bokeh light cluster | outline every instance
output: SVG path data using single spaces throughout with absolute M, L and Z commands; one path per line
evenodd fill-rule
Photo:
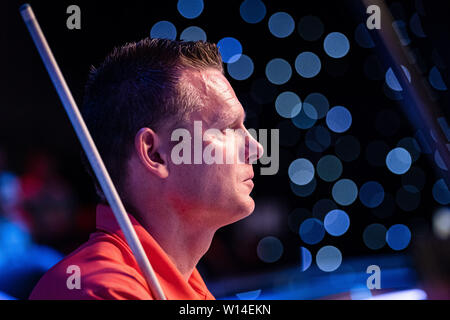
M 275 42 L 281 44 L 292 38 L 303 43 L 288 54 L 282 50 L 263 62 L 245 51 L 245 44 L 232 35 L 224 34 L 217 42 L 228 76 L 247 85 L 249 89 L 245 101 L 251 100 L 258 108 L 247 110 L 248 115 L 261 114 L 260 110 L 270 106 L 279 118 L 277 127 L 280 131 L 280 145 L 297 153 L 286 166 L 290 189 L 295 197 L 310 199 L 316 190 L 329 190 L 318 198 L 309 209 L 299 206 L 289 216 L 289 229 L 298 235 L 303 244 L 299 249 L 301 271 L 306 271 L 314 262 L 321 271 L 330 272 L 338 269 L 344 257 L 338 247 L 325 243 L 339 237 L 349 237 L 353 219 L 369 216 L 377 220 L 353 232 L 370 251 L 383 250 L 399 251 L 408 248 L 412 238 L 411 230 L 407 225 L 386 223 L 397 211 L 414 212 L 420 206 L 428 176 L 420 166 L 420 155 L 431 153 L 422 146 L 421 132 L 401 136 L 405 119 L 394 103 L 405 96 L 400 76 L 410 83 L 413 81 L 409 66 L 404 65 L 385 67 L 371 50 L 376 46 L 373 35 L 362 22 L 355 25 L 353 34 L 334 30 L 318 16 L 308 14 L 298 18 L 293 12 L 281 11 L 270 12 L 262 0 L 244 0 L 239 7 L 239 15 L 243 22 L 270 34 Z M 361 73 L 369 81 L 379 84 L 389 103 L 380 107 L 374 119 L 361 119 L 362 111 L 335 96 L 329 96 L 325 87 L 307 92 L 297 85 L 332 75 L 336 77 L 343 75 L 348 68 L 348 58 L 356 50 L 363 50 L 366 55 L 360 66 Z M 392 25 L 403 47 L 408 45 L 416 38 L 426 38 L 419 15 L 415 12 L 407 22 L 397 18 Z M 274 235 L 262 237 L 257 246 L 257 257 L 266 263 L 278 262 L 285 250 L 282 241 Z M 437 91 L 448 91 L 441 73 L 443 66 L 436 57 L 434 63 L 426 72 L 429 85 Z M 205 5 L 202 1 L 179 1 L 177 8 L 180 14 L 188 20 L 193 20 L 201 14 Z M 431 193 L 437 204 L 444 206 L 450 204 L 450 193 L 443 179 L 438 179 L 433 182 Z M 178 36 L 175 26 L 168 21 L 159 21 L 151 28 L 151 36 L 174 39 Z M 186 41 L 207 39 L 206 31 L 198 26 L 190 26 L 181 32 L 179 38 Z M 447 236 L 448 224 L 449 210 L 436 212 L 435 232 L 443 237 Z M 352 167 L 362 164 L 368 167 L 366 177 L 351 177 Z M 362 126 L 367 128 L 369 139 L 363 142 L 358 133 Z M 444 166 L 441 155 L 434 154 L 437 165 Z M 387 178 L 398 183 L 387 184 Z M 355 93 L 349 88 L 349 94 Z

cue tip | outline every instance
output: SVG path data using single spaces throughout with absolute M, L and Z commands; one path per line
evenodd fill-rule
M 34 15 L 30 5 L 28 3 L 24 3 L 26 4 L 21 5 L 19 9 L 22 16 L 25 22 L 27 23 L 32 20 L 34 19 Z
M 21 11 L 27 10 L 30 6 L 28 3 L 25 3 L 21 5 L 19 9 Z

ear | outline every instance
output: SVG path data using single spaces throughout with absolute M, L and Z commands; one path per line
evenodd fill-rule
M 168 167 L 167 155 L 162 151 L 161 144 L 161 140 L 159 136 L 151 129 L 146 127 L 139 130 L 135 137 L 135 148 L 138 158 L 141 162 L 144 167 L 151 173 L 158 177 L 163 179 L 167 178 L 169 174 Z

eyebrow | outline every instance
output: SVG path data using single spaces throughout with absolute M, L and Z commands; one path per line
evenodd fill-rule
M 244 108 L 243 111 L 239 113 L 239 115 L 234 117 L 235 113 L 225 112 L 219 115 L 213 123 L 217 126 L 230 126 L 235 124 L 235 123 L 243 117 L 242 122 L 244 123 L 247 117 L 247 113 L 246 112 Z

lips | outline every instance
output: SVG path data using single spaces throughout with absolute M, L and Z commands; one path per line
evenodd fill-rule
M 252 180 L 254 176 L 254 173 L 253 172 L 249 172 L 249 176 L 243 181 L 244 183 L 245 184 L 251 188 L 249 189 L 253 189 L 254 185 L 254 182 Z
M 250 179 L 248 179 L 243 182 L 243 183 L 247 185 L 251 188 L 255 187 L 254 186 L 254 184 L 252 180 Z
M 254 175 L 254 173 L 252 173 L 248 178 L 243 181 L 248 181 L 252 179 L 253 179 Z

